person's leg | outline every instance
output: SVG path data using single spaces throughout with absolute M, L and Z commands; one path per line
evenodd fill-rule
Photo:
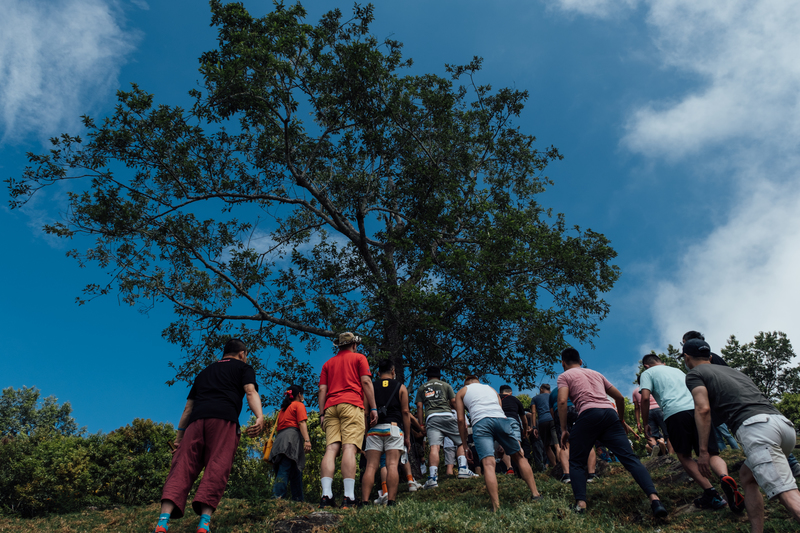
M 698 485 L 705 490 L 712 488 L 712 485 L 707 478 L 700 473 L 697 463 L 693 460 L 691 456 L 677 451 L 676 455 L 684 470 Z
M 345 498 L 350 498 L 351 500 L 355 500 L 354 486 L 355 486 L 355 477 L 357 465 L 356 455 L 357 451 L 357 446 L 350 443 L 344 443 L 342 449 L 341 467 L 344 485 Z
M 439 451 L 441 446 L 435 445 L 431 445 L 429 452 L 429 459 L 428 463 L 429 465 L 429 469 L 435 469 L 438 471 L 438 468 L 440 460 L 440 455 Z M 431 470 L 431 475 L 434 476 L 438 472 Z
M 603 409 L 602 418 L 597 421 L 597 425 L 602 428 L 597 438 L 611 451 L 629 472 L 640 487 L 652 502 L 659 499 L 650 474 L 634 453 L 629 442 L 623 425 L 619 419 L 617 412 L 612 409 Z
M 240 436 L 237 433 L 237 423 L 219 419 L 205 419 L 204 431 L 205 452 L 204 459 L 205 469 L 192 503 L 192 507 L 197 514 L 211 514 L 200 511 L 206 508 L 216 509 L 224 494 Z
M 800 491 L 796 489 L 780 493 L 777 497 L 781 503 L 787 510 L 792 517 L 796 522 L 800 523 Z
M 740 482 L 745 491 L 745 505 L 751 528 L 751 533 L 762 533 L 764 528 L 764 501 L 757 482 L 750 469 L 745 463 L 740 470 Z
M 512 459 L 510 455 L 508 453 L 504 453 L 502 459 L 502 461 L 505 466 L 506 473 L 510 471 L 513 472 L 512 463 Z
M 289 459 L 279 455 L 281 458 L 277 466 L 278 466 L 273 485 L 273 497 L 277 499 L 285 497 L 287 493 L 287 489 L 289 481 L 289 472 L 292 461 Z
M 516 467 L 520 474 L 520 477 L 525 481 L 534 497 L 538 497 L 540 495 L 537 488 L 532 470 L 528 461 L 524 458 L 524 454 L 520 451 L 512 456 L 512 460 L 514 460 Z
M 728 425 L 724 423 L 719 426 L 720 427 L 714 428 L 719 430 L 719 432 L 726 443 L 733 449 L 740 449 L 740 447 L 736 440 L 730 432 Z
M 341 448 L 341 442 L 335 442 L 327 445 L 325 451 L 324 455 L 321 461 L 320 472 L 322 487 L 322 498 L 326 497 L 333 498 L 332 487 L 332 482 L 335 471 L 335 462 Z
M 559 460 L 562 466 L 562 470 L 565 476 L 570 476 L 570 465 L 569 461 L 570 453 L 570 445 L 568 444 L 565 446 L 560 447 L 559 456 Z
M 289 481 L 291 488 L 292 500 L 302 502 L 304 501 L 304 493 L 302 472 L 295 461 L 290 461 L 289 477 Z
M 185 506 L 189 491 L 202 470 L 203 466 L 202 459 L 204 455 L 203 430 L 205 419 L 201 419 L 190 424 L 186 429 L 181 443 L 173 457 L 171 467 L 163 488 L 161 500 L 162 504 L 162 514 L 169 513 L 171 518 L 179 518 L 184 516 Z
M 484 473 L 485 484 L 491 500 L 493 511 L 497 511 L 500 507 L 498 486 L 495 469 L 496 465 L 494 456 L 490 455 L 482 459 L 481 462 Z
M 374 483 L 375 476 L 379 466 L 382 452 L 379 450 L 370 449 L 365 452 L 367 459 L 367 465 L 361 479 L 362 493 L 362 501 L 368 503 Z
M 398 466 L 401 454 L 401 450 L 394 449 L 394 450 L 386 450 L 386 465 L 387 475 L 388 499 L 392 501 L 396 501 L 397 491 L 398 493 L 399 475 Z
M 597 455 L 595 451 L 594 444 L 589 452 L 589 456 L 587 461 L 588 471 L 589 474 L 594 474 L 596 471 Z
M 726 446 L 724 437 L 720 428 L 720 426 L 714 426 L 714 435 L 717 445 L 719 451 L 725 450 Z
M 596 440 L 596 423 L 598 416 L 597 409 L 589 409 L 581 414 L 569 433 L 569 475 L 574 497 L 578 506 L 582 508 L 586 508 L 586 488 L 588 476 L 587 465 L 589 454 Z

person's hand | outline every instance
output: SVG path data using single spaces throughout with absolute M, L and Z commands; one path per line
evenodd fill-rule
M 699 469 L 701 474 L 710 480 L 712 477 L 712 472 L 710 466 L 710 455 L 707 449 L 705 450 L 701 450 L 698 456 L 697 463 Z
M 652 438 L 652 430 L 649 424 L 644 428 L 644 433 L 647 438 Z M 638 428 L 641 430 L 641 427 Z
M 539 432 L 537 428 L 531 428 L 531 432 L 534 437 L 534 438 L 538 439 L 539 437 Z
M 471 449 L 472 448 L 466 447 L 465 452 L 465 457 L 469 460 L 467 461 L 473 462 L 473 455 Z
M 174 455 L 177 451 L 180 444 L 181 438 L 180 440 L 177 436 L 175 440 L 176 441 L 169 443 L 169 445 L 171 454 L 173 454 Z
M 378 414 L 377 410 L 370 410 L 370 427 L 374 426 L 377 424 L 378 420 Z
M 319 421 L 320 426 L 324 431 L 324 414 L 322 414 L 321 416 L 320 414 Z
M 643 430 L 642 423 L 639 421 L 637 421 L 637 428 L 641 431 Z M 648 426 L 649 428 L 649 423 Z
M 312 447 L 311 442 L 309 441 L 305 441 L 304 444 L 304 452 L 308 453 L 309 452 L 311 451 Z
M 569 435 L 570 435 L 569 431 L 563 430 L 565 431 L 562 431 L 561 443 L 561 447 L 564 448 L 569 445 Z
M 255 422 L 256 423 L 246 429 L 246 434 L 251 437 L 256 437 L 261 434 L 264 428 L 264 422 L 263 417 L 258 417 Z
M 408 435 L 407 434 L 404 438 L 404 443 L 406 450 L 410 450 L 411 448 L 410 439 Z

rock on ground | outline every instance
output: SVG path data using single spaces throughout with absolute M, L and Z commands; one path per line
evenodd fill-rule
M 277 533 L 298 533 L 326 531 L 333 526 L 340 520 L 340 516 L 327 512 L 314 512 L 310 514 L 276 522 L 273 527 L 273 531 Z

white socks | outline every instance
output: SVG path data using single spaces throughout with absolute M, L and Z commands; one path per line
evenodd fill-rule
M 347 478 L 343 480 L 344 486 L 344 497 L 355 501 L 354 489 L 355 485 L 355 479 L 347 479 Z
M 333 498 L 332 487 L 333 478 L 329 477 L 321 477 L 322 492 L 322 496 L 325 497 Z
M 465 455 L 459 455 L 457 459 L 458 463 L 460 469 L 466 469 L 468 465 L 467 460 Z
M 430 472 L 429 477 L 431 477 L 436 478 L 438 473 L 438 466 L 430 466 L 429 469 Z

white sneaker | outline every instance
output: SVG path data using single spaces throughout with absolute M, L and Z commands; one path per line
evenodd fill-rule
M 414 480 L 408 482 L 408 488 L 409 492 L 415 492 L 420 489 L 423 488 L 423 485 Z
M 423 485 L 423 489 L 430 489 L 437 488 L 438 486 L 438 482 L 436 477 L 429 477 L 425 484 Z
M 468 468 L 464 467 L 466 468 L 459 468 L 458 473 L 458 479 L 468 479 L 480 477 L 479 475 L 473 472 Z
M 378 498 L 374 500 L 374 504 L 379 505 L 386 505 L 388 501 L 388 493 L 384 493 L 381 489 L 378 492 Z

